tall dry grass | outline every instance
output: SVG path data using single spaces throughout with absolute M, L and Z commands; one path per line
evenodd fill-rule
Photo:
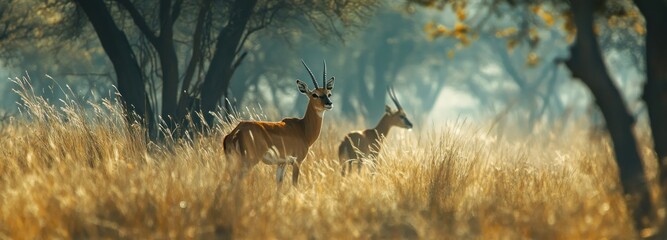
M 193 133 L 188 137 L 159 144 L 147 143 L 139 128 L 128 128 L 118 105 L 110 101 L 83 110 L 82 103 L 69 99 L 64 100 L 65 107 L 57 108 L 32 94 L 27 81 L 17 81 L 22 89 L 23 113 L 5 124 L 0 130 L 0 239 L 99 238 L 162 239 L 210 239 L 214 238 L 275 239 L 423 238 L 428 239 L 627 239 L 636 237 L 622 197 L 617 190 L 616 170 L 608 145 L 603 141 L 591 141 L 585 133 L 574 132 L 555 136 L 534 136 L 519 140 L 502 140 L 471 124 L 454 123 L 432 130 L 413 131 L 393 130 L 381 151 L 375 171 L 341 177 L 336 154 L 342 135 L 354 126 L 339 123 L 326 117 L 322 133 L 302 166 L 302 176 L 298 187 L 292 187 L 288 180 L 279 190 L 275 182 L 275 167 L 260 164 L 244 178 L 238 180 L 234 166 L 223 155 L 222 138 L 234 126 L 223 124 L 207 129 L 208 134 Z

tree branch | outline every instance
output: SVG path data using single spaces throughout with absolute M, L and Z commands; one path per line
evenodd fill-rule
M 141 14 L 129 0 L 116 0 L 119 4 L 125 8 L 130 14 L 135 24 L 146 37 L 152 44 L 157 45 L 157 36 L 151 28 L 149 27 L 144 18 Z
M 194 32 L 192 42 L 192 54 L 190 60 L 188 64 L 185 73 L 182 88 L 184 92 L 188 90 L 196 68 L 199 62 L 203 58 L 202 48 L 203 40 L 204 24 L 206 20 L 208 13 L 208 9 L 212 0 L 206 0 L 200 7 Z
M 0 33 L 0 40 L 3 40 L 8 37 L 8 36 L 7 32 L 8 34 L 9 25 L 8 27 L 9 23 L 10 22 L 5 22 L 4 27 L 2 33 Z
M 171 25 L 173 26 L 180 15 L 181 11 L 182 13 L 182 8 L 183 0 L 176 0 L 176 2 L 174 4 L 171 15 L 172 16 L 172 20 Z
M 247 55 L 248 52 L 246 51 L 242 53 L 236 60 L 233 64 L 232 69 L 233 70 L 237 69 L 238 67 L 242 62 Z
M 172 23 L 175 19 L 171 19 L 171 0 L 161 0 L 159 6 L 159 12 L 160 30 L 160 34 L 159 38 L 166 37 L 172 38 L 170 36 L 173 31 L 172 30 Z

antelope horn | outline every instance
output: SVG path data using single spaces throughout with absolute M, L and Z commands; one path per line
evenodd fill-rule
M 388 89 L 387 90 L 390 97 L 396 106 L 399 110 L 403 108 L 402 107 L 396 97 L 395 93 L 393 89 L 393 87 L 388 87 Z
M 315 86 L 315 88 L 319 88 L 319 86 L 318 85 L 315 77 L 311 70 L 310 70 L 306 64 L 303 60 L 302 58 L 301 61 L 304 66 L 307 70 L 311 78 L 313 83 Z
M 323 86 L 326 87 L 326 62 L 323 58 L 323 67 L 324 65 L 323 72 Z

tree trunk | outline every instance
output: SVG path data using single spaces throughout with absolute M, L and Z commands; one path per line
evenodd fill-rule
M 204 27 L 206 23 L 210 18 L 209 11 L 212 0 L 204 0 L 200 6 L 194 31 L 192 41 L 192 50 L 190 59 L 184 71 L 183 81 L 181 85 L 176 113 L 177 119 L 185 119 L 185 118 L 192 108 L 195 108 L 194 102 L 195 98 L 190 87 L 195 74 L 195 71 L 204 58 L 203 41 L 205 31 Z M 189 124 L 184 121 L 185 125 Z
M 390 53 L 389 46 L 386 42 L 386 38 L 382 38 L 380 43 L 377 45 L 373 61 L 373 82 L 372 97 L 371 101 L 364 103 L 367 107 L 368 113 L 366 120 L 367 120 L 367 124 L 371 125 L 377 122 L 385 112 L 385 106 L 387 93 L 386 92 L 388 84 L 388 78 L 395 77 L 388 74 L 390 61 L 393 56 Z
M 102 0 L 75 0 L 79 7 L 84 11 L 96 32 L 104 50 L 112 63 L 116 74 L 118 90 L 121 96 L 122 103 L 127 112 L 128 121 L 131 123 L 135 121 L 141 123 L 148 128 L 150 137 L 154 138 L 154 120 L 152 116 L 152 110 L 149 105 L 142 73 L 141 69 L 138 65 L 133 52 L 125 34 L 118 28 L 106 6 Z M 135 114 L 141 118 L 135 118 Z
M 227 95 L 227 91 L 229 87 L 231 78 L 237 64 L 240 59 L 235 62 L 237 58 L 237 50 L 242 44 L 242 38 L 257 1 L 258 0 L 238 0 L 234 2 L 231 12 L 231 15 L 227 24 L 219 33 L 213 56 L 201 87 L 201 110 L 207 123 L 212 123 L 214 117 L 209 112 L 215 111 L 219 101 L 222 97 Z
M 634 215 L 635 226 L 640 229 L 642 224 L 641 220 L 650 209 L 650 202 L 642 163 L 637 150 L 637 146 L 633 130 L 634 120 L 628 111 L 620 93 L 612 81 L 606 69 L 593 28 L 593 18 L 595 2 L 591 1 L 571 1 L 571 6 L 577 30 L 575 43 L 571 48 L 571 57 L 566 63 L 574 77 L 579 78 L 590 90 L 605 119 L 607 129 L 610 134 L 616 159 L 620 174 L 620 179 L 623 189 L 623 193 L 630 195 L 631 199 L 628 203 L 629 209 Z
M 667 186 L 667 44 L 667 14 L 667 5 L 664 1 L 648 0 L 635 0 L 635 3 L 643 14 L 646 21 L 646 80 L 642 97 L 647 107 L 654 144 L 654 148 L 661 166 L 661 171 L 660 178 L 662 186 Z
M 180 7 L 172 6 L 172 0 L 161 0 L 159 9 L 160 29 L 159 36 L 155 45 L 157 51 L 159 56 L 161 66 L 163 87 L 162 88 L 162 110 L 161 114 L 162 118 L 167 124 L 170 129 L 174 128 L 176 123 L 178 123 L 183 119 L 177 119 L 178 88 L 180 79 L 178 65 L 178 57 L 175 49 L 173 37 L 173 23 L 175 22 L 178 12 L 172 14 L 172 10 L 176 11 L 180 11 Z
M 169 128 L 175 127 L 175 123 L 179 123 L 184 119 L 181 119 L 176 115 L 177 111 L 179 76 L 178 65 L 178 58 L 176 54 L 172 39 L 167 37 L 163 38 L 161 36 L 159 48 L 157 48 L 161 66 L 163 87 L 162 88 L 162 110 L 161 115 L 164 121 L 168 124 Z
M 354 70 L 350 76 L 355 76 L 346 78 L 345 84 L 341 84 L 338 86 L 347 86 L 343 91 L 338 90 L 342 96 L 339 98 L 341 102 L 341 112 L 343 113 L 344 117 L 350 120 L 356 121 L 363 112 L 363 107 L 356 108 L 353 104 L 353 100 L 357 99 L 359 104 L 363 104 L 361 96 L 368 93 L 361 91 L 362 87 L 361 86 L 366 84 L 366 73 L 368 64 L 367 63 L 368 55 L 366 52 L 362 52 L 359 56 L 357 61 L 354 64 Z

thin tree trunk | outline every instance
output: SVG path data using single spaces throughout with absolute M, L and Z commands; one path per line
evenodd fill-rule
M 118 28 L 106 6 L 102 0 L 75 0 L 79 7 L 84 11 L 96 32 L 104 50 L 112 63 L 117 77 L 117 85 L 123 105 L 127 112 L 129 123 L 136 121 L 143 124 L 148 128 L 150 137 L 154 137 L 153 127 L 154 123 L 152 116 L 153 112 L 149 105 L 144 83 L 142 72 L 138 65 L 133 52 L 125 34 Z M 135 119 L 134 114 L 141 117 Z
M 179 94 L 178 105 L 176 111 L 177 119 L 185 119 L 186 116 L 192 108 L 196 108 L 194 105 L 194 96 L 190 86 L 194 77 L 196 69 L 203 59 L 204 55 L 203 49 L 204 27 L 206 22 L 210 20 L 209 11 L 212 0 L 205 0 L 200 7 L 197 18 L 197 21 L 193 35 L 192 44 L 192 51 L 189 63 L 186 67 L 183 80 Z
M 343 95 L 339 98 L 342 102 L 341 107 L 341 111 L 347 119 L 354 120 L 356 121 L 358 116 L 363 112 L 361 106 L 356 110 L 353 104 L 353 99 L 357 99 L 360 104 L 362 102 L 360 96 L 367 94 L 366 92 L 361 92 L 360 89 L 362 84 L 366 84 L 367 79 L 365 77 L 366 75 L 368 54 L 363 53 L 358 57 L 358 61 L 354 64 L 355 70 L 352 75 L 356 77 L 350 77 L 346 84 L 346 89 L 339 94 Z
M 647 107 L 654 144 L 654 149 L 660 162 L 662 169 L 660 177 L 662 186 L 667 186 L 667 32 L 664 31 L 667 29 L 667 5 L 664 1 L 648 0 L 635 0 L 636 4 L 644 16 L 646 21 L 646 80 L 642 97 Z
M 160 47 L 158 50 L 158 54 L 160 59 L 161 65 L 163 86 L 162 91 L 162 110 L 161 115 L 164 121 L 166 121 L 170 128 L 173 128 L 175 123 L 180 123 L 183 119 L 177 119 L 177 109 L 179 80 L 178 61 L 172 39 L 161 38 Z
M 372 124 L 383 115 L 385 110 L 384 106 L 386 101 L 386 92 L 388 84 L 387 82 L 389 77 L 395 77 L 388 74 L 387 73 L 390 61 L 392 56 L 387 49 L 390 47 L 384 41 L 377 45 L 373 61 L 373 81 L 372 100 L 365 103 L 368 109 L 367 124 Z
M 590 90 L 605 119 L 607 129 L 611 137 L 618 167 L 620 174 L 620 179 L 623 189 L 623 193 L 630 195 L 631 199 L 628 203 L 629 209 L 634 215 L 635 227 L 641 228 L 641 219 L 651 209 L 643 166 L 639 155 L 633 130 L 634 120 L 628 111 L 620 93 L 612 81 L 606 69 L 593 28 L 593 18 L 595 2 L 591 1 L 571 1 L 571 6 L 577 30 L 576 40 L 571 49 L 571 57 L 566 63 L 574 76 L 580 79 Z
M 140 31 L 149 41 L 157 53 L 160 64 L 160 68 L 162 76 L 162 107 L 161 116 L 171 130 L 180 120 L 177 115 L 178 87 L 180 78 L 178 66 L 178 57 L 175 49 L 173 37 L 173 25 L 175 21 L 180 13 L 183 1 L 179 0 L 174 4 L 169 0 L 161 0 L 159 4 L 159 17 L 160 25 L 159 36 L 154 32 L 144 18 L 131 1 L 127 0 L 117 0 L 129 13 L 133 21 Z
M 230 18 L 228 23 L 220 32 L 218 36 L 214 54 L 211 60 L 210 65 L 201 87 L 201 110 L 205 117 L 207 123 L 213 122 L 213 116 L 209 112 L 215 111 L 219 101 L 222 97 L 227 95 L 227 91 L 229 87 L 231 78 L 237 64 L 243 59 L 237 59 L 237 50 L 242 43 L 242 38 L 257 1 L 258 0 L 236 0 L 233 5 Z
M 161 115 L 163 119 L 167 124 L 169 128 L 173 129 L 177 123 L 182 119 L 176 119 L 178 96 L 179 80 L 178 57 L 175 49 L 173 37 L 173 25 L 180 10 L 180 6 L 173 6 L 175 12 L 172 13 L 172 0 L 161 0 L 159 9 L 160 27 L 160 32 L 155 47 L 159 56 L 161 66 L 163 87 L 162 88 L 162 110 Z

